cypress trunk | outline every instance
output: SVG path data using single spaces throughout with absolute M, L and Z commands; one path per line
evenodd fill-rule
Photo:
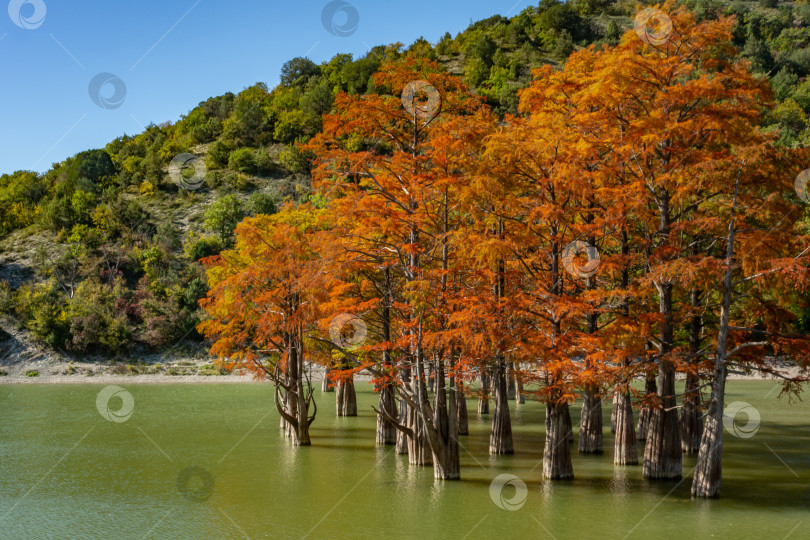
M 646 440 L 649 427 L 649 421 L 652 408 L 646 404 L 641 407 L 639 415 L 638 426 L 636 432 L 637 440 L 642 441 Z M 657 393 L 657 383 L 655 377 L 648 374 L 645 383 L 645 394 L 648 397 Z
M 490 443 L 490 454 L 500 455 L 501 454 L 513 454 L 514 452 L 512 433 L 511 418 L 507 399 L 508 391 L 505 362 L 498 360 L 496 364 L 496 372 L 493 379 L 494 397 L 495 404 L 491 430 Z
M 660 343 L 658 392 L 659 400 L 650 413 L 643 464 L 643 477 L 653 479 L 679 479 L 682 474 L 682 454 L 679 422 L 675 399 L 675 372 L 674 367 L 668 356 L 673 350 L 674 340 L 673 283 L 669 281 L 655 282 L 659 297 L 659 313 L 662 318 L 660 326 Z M 660 224 L 658 232 L 663 244 L 667 242 L 670 235 L 670 195 L 667 189 L 662 189 L 657 197 L 660 216 Z
M 616 393 L 614 400 L 616 404 L 614 408 L 616 420 L 616 429 L 614 443 L 614 465 L 634 465 L 638 463 L 638 459 L 636 437 L 634 427 L 633 411 L 629 390 L 624 390 Z
M 700 443 L 696 467 L 691 488 L 691 494 L 695 497 L 715 497 L 719 496 L 722 480 L 722 455 L 724 394 L 726 373 L 725 367 L 721 365 L 716 368 L 711 400 L 705 426 Z
M 616 432 L 617 421 L 618 409 L 619 403 L 618 392 L 615 392 L 613 398 L 612 402 L 611 417 L 611 433 L 615 434 Z
M 696 372 L 687 372 L 685 391 L 682 401 L 682 407 L 680 413 L 680 422 L 682 445 L 683 452 L 690 454 L 697 453 L 699 448 L 703 425 L 700 411 L 701 395 L 699 390 L 700 380 Z M 691 361 L 696 365 L 699 361 L 698 354 L 701 344 L 702 318 L 699 311 L 701 307 L 701 291 L 692 289 L 691 296 L 691 306 L 694 311 L 690 327 L 690 351 L 693 356 Z M 697 242 L 694 249 L 697 250 Z
M 653 479 L 679 479 L 682 474 L 682 453 L 680 435 L 680 428 L 675 401 L 675 376 L 674 367 L 668 362 L 662 362 L 660 369 L 659 384 L 660 406 L 653 408 L 651 412 L 644 456 L 643 471 L 643 477 Z
M 409 463 L 413 465 L 430 465 L 432 461 L 432 457 L 427 438 L 426 430 L 424 423 L 416 409 L 412 407 L 407 407 L 408 419 L 407 427 L 412 430 L 414 437 L 406 437 L 407 445 L 407 451 L 409 458 Z
M 386 445 L 395 444 L 397 440 L 397 429 L 393 424 L 381 415 L 378 414 L 376 428 L 376 445 Z M 379 410 L 384 412 L 393 418 L 397 417 L 396 401 L 393 387 L 389 384 L 385 384 L 380 388 L 378 406 Z
M 516 374 L 514 380 L 515 390 L 517 398 L 517 404 L 525 404 L 525 398 L 523 384 L 520 376 Z
M 468 413 L 466 400 L 462 384 L 458 382 L 457 386 L 458 390 L 457 391 L 458 431 L 459 435 L 469 435 L 468 418 Z
M 700 382 L 697 376 L 690 373 L 686 379 L 685 394 L 682 400 L 682 406 L 680 414 L 680 423 L 682 451 L 688 454 L 693 454 L 698 452 L 702 435 L 703 426 L 700 411 L 700 394 L 699 390 Z
M 580 419 L 579 440 L 579 453 L 596 453 L 598 454 L 603 452 L 603 434 L 602 403 L 600 398 L 591 386 L 585 390 L 581 415 Z
M 574 479 L 570 447 L 568 441 L 568 431 L 569 427 L 566 422 L 566 415 L 567 403 L 561 404 L 546 403 L 545 433 L 545 444 L 543 458 L 543 479 Z
M 563 420 L 565 422 L 568 444 L 574 444 L 573 426 L 571 417 L 570 412 L 570 405 L 566 402 L 559 406 L 562 408 Z
M 436 390 L 434 404 L 434 429 L 433 440 L 431 445 L 435 479 L 446 480 L 460 479 L 460 457 L 458 437 L 458 385 L 453 377 L 450 378 L 449 398 L 445 383 L 444 368 L 439 358 L 436 365 L 435 376 Z
M 485 414 L 489 414 L 489 402 L 490 380 L 489 376 L 486 372 L 482 370 L 481 375 L 481 395 L 478 402 L 478 414 L 481 415 Z
M 514 383 L 515 379 L 514 362 L 509 362 L 506 369 L 507 399 L 510 400 L 515 400 L 517 395 L 517 388 Z
M 387 343 L 391 339 L 390 312 L 390 306 L 392 302 L 390 268 L 386 267 L 384 272 L 385 278 L 385 295 L 382 302 L 381 319 L 382 340 Z M 397 412 L 394 385 L 385 381 L 380 389 L 378 409 L 392 419 L 397 417 Z M 376 445 L 383 445 L 396 444 L 398 429 L 382 415 L 378 413 L 376 429 Z M 386 348 L 382 354 L 382 362 L 384 370 L 389 371 L 392 367 L 390 350 Z
M 303 372 L 303 343 L 300 330 L 292 332 L 287 364 L 285 373 L 275 380 L 275 400 L 276 408 L 281 416 L 280 426 L 285 436 L 292 438 L 295 445 L 302 446 L 310 446 L 309 425 L 315 417 L 309 418 L 308 412 L 312 394 L 312 389 L 308 382 L 305 391 Z
M 722 457 L 724 398 L 727 373 L 728 343 L 728 336 L 730 328 L 730 313 L 732 304 L 734 260 L 734 249 L 737 200 L 740 180 L 739 174 L 735 188 L 734 203 L 728 230 L 726 258 L 727 269 L 724 276 L 722 301 L 721 303 L 715 359 L 714 379 L 706 424 L 701 440 L 691 491 L 693 497 L 719 497 L 722 480 Z
M 407 434 L 397 429 L 396 438 L 395 452 L 400 455 L 405 455 L 409 453 L 409 446 L 408 442 L 410 438 Z M 399 414 L 397 418 L 399 424 L 403 426 L 409 427 L 409 419 L 410 415 L 409 411 L 411 408 L 405 400 L 401 399 L 399 405 Z
M 347 379 L 339 381 L 336 396 L 337 416 L 357 416 L 357 408 L 356 393 L 353 379 Z
M 332 370 L 331 366 L 327 366 L 324 373 L 324 377 L 322 383 L 322 392 L 334 392 L 334 384 L 330 381 L 329 376 Z

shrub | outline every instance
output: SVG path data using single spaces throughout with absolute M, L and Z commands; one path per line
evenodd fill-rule
M 276 164 L 272 159 L 267 151 L 263 149 L 259 149 L 254 155 L 255 169 L 257 174 L 264 176 L 269 176 L 276 172 L 278 168 Z
M 223 248 L 222 242 L 217 238 L 213 236 L 195 236 L 193 233 L 184 244 L 184 251 L 187 257 L 193 261 L 197 261 L 203 258 L 218 254 Z
M 263 214 L 272 215 L 278 211 L 278 207 L 276 198 L 268 194 L 259 192 L 255 192 L 248 198 L 248 210 L 251 215 Z
M 231 153 L 228 162 L 228 167 L 233 170 L 244 173 L 253 174 L 256 172 L 256 162 L 254 158 L 254 154 L 252 150 L 248 148 L 241 148 Z
M 226 167 L 229 162 L 230 150 L 227 145 L 220 140 L 217 140 L 209 146 L 206 158 L 206 165 L 208 169 L 220 169 Z
M 291 174 L 308 174 L 310 170 L 310 165 L 309 156 L 300 150 L 298 146 L 294 145 L 288 145 L 279 155 L 279 162 L 281 166 Z
M 32 370 L 27 370 L 24 374 L 28 377 L 37 377 L 40 375 L 39 374 L 38 370 Z

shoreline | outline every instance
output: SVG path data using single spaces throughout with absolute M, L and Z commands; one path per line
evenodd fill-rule
M 178 347 L 174 355 L 144 354 L 136 360 L 93 356 L 80 360 L 59 352 L 47 350 L 32 341 L 25 330 L 9 329 L 8 333 L 11 340 L 0 343 L 0 385 L 33 384 L 202 384 L 224 383 L 229 384 L 260 384 L 270 382 L 265 379 L 256 379 L 253 374 L 244 371 L 228 372 L 218 366 L 214 357 L 210 356 L 203 345 Z M 756 372 L 748 374 L 737 371 L 730 371 L 727 380 L 769 380 L 779 383 L 781 378 Z M 780 374 L 787 377 L 798 377 L 802 370 L 795 365 L 778 362 Z M 322 383 L 324 373 L 321 366 L 313 366 L 312 375 L 313 385 Z M 355 381 L 369 381 L 373 378 L 366 373 L 356 375 Z M 676 375 L 677 379 L 683 379 L 684 375 Z
M 41 373 L 37 376 L 28 376 L 24 373 L 33 369 L 42 370 L 43 366 L 37 366 L 31 363 L 20 369 L 15 369 L 15 374 L 0 375 L 0 385 L 24 385 L 37 384 L 42 385 L 65 384 L 115 384 L 119 385 L 140 384 L 268 384 L 269 380 L 256 379 L 251 373 L 233 374 L 201 374 L 212 362 L 191 364 L 188 359 L 177 363 L 152 364 L 162 370 L 157 373 L 117 373 L 109 372 L 116 366 L 103 366 L 96 364 L 70 364 L 77 371 L 68 375 L 61 370 L 57 373 Z M 759 374 L 729 373 L 727 380 L 759 380 L 779 383 L 782 379 L 772 376 Z M 358 382 L 369 382 L 372 378 L 367 374 L 358 374 L 354 380 Z M 312 379 L 313 386 L 322 383 L 322 373 L 314 373 Z M 783 371 L 786 376 L 798 376 L 798 368 L 791 368 Z M 80 374 L 79 370 L 87 370 L 88 365 L 103 371 L 90 374 L 86 371 Z M 66 363 L 62 367 L 66 369 L 70 365 Z M 683 376 L 676 376 L 677 380 L 682 380 Z M 185 374 L 176 370 L 185 369 Z M 49 365 L 51 369 L 58 366 Z M 194 373 L 188 372 L 195 369 Z

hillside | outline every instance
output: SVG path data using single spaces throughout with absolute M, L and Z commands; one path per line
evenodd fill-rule
M 320 65 L 305 58 L 293 58 L 283 66 L 279 86 L 270 90 L 264 83 L 203 101 L 176 122 L 150 126 L 141 134 L 116 139 L 102 149 L 88 150 L 58 164 L 42 175 L 22 170 L 0 176 L 0 315 L 7 330 L 17 335 L 22 329 L 44 347 L 69 356 L 138 356 L 175 351 L 178 342 L 201 343 L 195 328 L 201 317 L 197 302 L 208 290 L 200 260 L 232 245 L 234 226 L 246 216 L 273 213 L 281 204 L 319 200 L 309 187 L 309 158 L 296 147 L 321 131 L 321 115 L 331 110 L 336 93 L 378 93 L 372 77 L 384 61 L 413 56 L 437 60 L 448 72 L 459 75 L 501 115 L 517 114 L 518 92 L 530 82 L 533 69 L 545 64 L 560 66 L 578 47 L 614 45 L 632 25 L 637 5 L 626 1 L 574 0 L 567 3 L 545 0 L 511 18 L 496 16 L 475 23 L 455 37 L 447 34 L 435 45 L 421 39 L 406 47 L 399 43 L 376 46 L 360 59 L 343 53 Z M 735 42 L 758 74 L 770 80 L 776 101 L 767 126 L 779 133 L 780 144 L 790 147 L 805 146 L 810 140 L 810 5 L 804 3 L 691 0 L 684 3 L 702 18 L 736 15 Z M 180 153 L 194 154 L 205 166 L 204 183 L 196 190 L 169 176 L 169 164 Z

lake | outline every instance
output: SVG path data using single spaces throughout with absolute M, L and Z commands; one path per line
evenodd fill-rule
M 358 383 L 358 418 L 335 418 L 334 394 L 318 394 L 318 417 L 312 427 L 312 447 L 296 448 L 280 435 L 269 384 L 121 384 L 132 395 L 131 416 L 103 418 L 96 400 L 105 385 L 0 385 L 0 538 L 304 538 L 496 538 L 645 538 L 649 537 L 722 538 L 810 538 L 810 405 L 777 399 L 776 383 L 769 381 L 730 381 L 727 402 L 745 401 L 760 411 L 761 423 L 755 435 L 745 439 L 725 433 L 722 499 L 691 500 L 689 493 L 694 457 L 685 456 L 683 482 L 649 482 L 641 479 L 641 467 L 613 468 L 609 407 L 605 407 L 605 454 L 597 457 L 574 454 L 575 481 L 542 482 L 543 408 L 537 401 L 512 406 L 516 454 L 508 457 L 488 456 L 489 415 L 478 420 L 474 401 L 468 400 L 471 434 L 462 438 L 462 481 L 435 483 L 431 467 L 412 467 L 390 447 L 374 447 L 376 396 L 368 385 Z M 517 509 L 502 509 L 490 495 L 490 484 L 500 473 L 518 476 L 518 488 L 507 485 L 501 495 Z M 109 410 L 115 413 L 126 402 L 121 394 L 110 397 Z M 529 489 L 524 504 L 519 492 L 521 479 Z M 579 414 L 577 406 L 572 411 L 575 424 Z

